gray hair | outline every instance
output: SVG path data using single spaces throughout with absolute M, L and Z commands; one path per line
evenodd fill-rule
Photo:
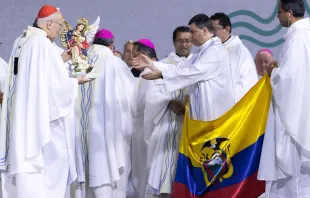
M 51 15 L 47 17 L 43 18 L 38 18 L 37 21 L 38 26 L 42 25 L 48 21 L 52 21 L 57 20 L 58 15 L 59 17 L 59 12 L 55 12 L 57 13 L 54 13 Z

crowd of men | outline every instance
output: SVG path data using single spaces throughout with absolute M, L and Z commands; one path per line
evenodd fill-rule
M 266 197 L 279 198 L 301 198 L 310 197 L 310 70 L 310 18 L 304 18 L 305 8 L 303 0 L 280 0 L 278 6 L 278 18 L 282 26 L 288 28 L 284 37 L 285 41 L 277 62 L 273 57 L 273 53 L 267 49 L 259 50 L 254 59 L 239 37 L 231 34 L 232 26 L 229 17 L 223 13 L 215 13 L 210 18 L 204 14 L 195 15 L 188 23 L 176 28 L 172 35 L 172 41 L 176 49 L 161 60 L 158 60 L 155 44 L 147 38 L 126 42 L 123 53 L 114 50 L 114 35 L 110 30 L 100 29 L 96 34 L 88 53 L 88 59 L 95 60 L 93 66 L 97 74 L 95 80 L 84 75 L 73 78 L 67 68 L 71 58 L 71 52 L 60 48 L 54 43 L 64 26 L 64 18 L 61 12 L 53 6 L 43 6 L 39 11 L 35 26 L 29 26 L 14 42 L 11 56 L 7 63 L 0 58 L 0 101 L 1 105 L 0 140 L 0 164 L 2 189 L 1 193 L 4 198 L 92 198 L 118 198 L 171 197 L 185 110 L 185 100 L 189 97 L 188 112 L 191 119 L 206 121 L 217 119 L 234 106 L 258 81 L 263 75 L 269 75 L 272 89 L 271 109 L 268 122 L 272 127 L 267 128 L 260 165 L 259 178 L 266 181 Z M 192 45 L 199 47 L 197 51 L 192 52 Z

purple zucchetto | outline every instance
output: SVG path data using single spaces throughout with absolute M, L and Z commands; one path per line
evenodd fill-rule
M 271 50 L 265 48 L 265 49 L 258 50 L 260 51 L 257 53 L 266 52 L 270 54 L 273 55 L 273 52 L 272 54 Z
M 137 41 L 139 43 L 151 48 L 155 50 L 155 45 L 148 39 L 144 39 L 146 38 L 142 39 L 141 39 Z
M 114 39 L 114 36 L 112 32 L 106 29 L 102 29 L 100 30 L 95 34 L 95 38 L 106 39 Z

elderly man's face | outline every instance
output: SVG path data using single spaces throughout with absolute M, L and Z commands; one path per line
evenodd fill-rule
M 263 51 L 259 53 L 256 56 L 255 61 L 257 72 L 259 75 L 264 76 L 266 73 L 266 67 L 273 61 L 273 57 L 270 53 Z
M 133 53 L 132 55 L 133 49 L 133 43 L 130 42 L 128 43 L 124 46 L 124 50 L 123 54 L 124 60 L 129 67 L 132 65 Z
M 47 33 L 49 38 L 53 41 L 59 36 L 61 32 L 64 28 L 65 27 L 64 22 L 63 24 L 64 19 L 61 13 L 59 11 L 56 15 L 55 19 L 48 21 L 47 26 L 48 31 Z

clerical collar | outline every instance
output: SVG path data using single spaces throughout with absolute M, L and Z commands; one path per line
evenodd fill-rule
M 25 30 L 25 35 L 27 35 L 29 37 L 33 35 L 41 35 L 47 37 L 47 34 L 43 29 L 30 26 L 29 25 L 26 31 Z
M 105 46 L 97 44 L 93 44 L 90 49 L 89 51 L 93 51 L 99 53 L 99 52 L 102 53 L 109 54 L 113 55 L 113 53 L 111 49 Z
M 134 68 L 133 69 L 132 67 L 131 72 L 133 75 L 133 76 L 137 78 L 141 76 L 140 75 L 142 71 L 138 70 Z
M 40 29 L 44 31 L 45 32 L 42 28 L 37 25 L 37 18 L 34 22 L 32 27 Z M 48 38 L 48 34 L 46 37 Z M 54 42 L 52 41 L 51 41 L 52 43 Z M 49 40 L 50 40 L 50 39 L 49 38 Z
M 223 42 L 223 44 L 227 42 L 231 37 L 231 34 L 228 39 Z
M 32 27 L 40 29 L 44 31 L 41 27 L 35 26 Z
M 47 38 L 52 42 L 50 43 L 55 43 L 47 36 L 49 35 L 46 35 L 46 39 Z M 42 28 L 38 27 L 34 27 L 42 30 L 45 32 Z

